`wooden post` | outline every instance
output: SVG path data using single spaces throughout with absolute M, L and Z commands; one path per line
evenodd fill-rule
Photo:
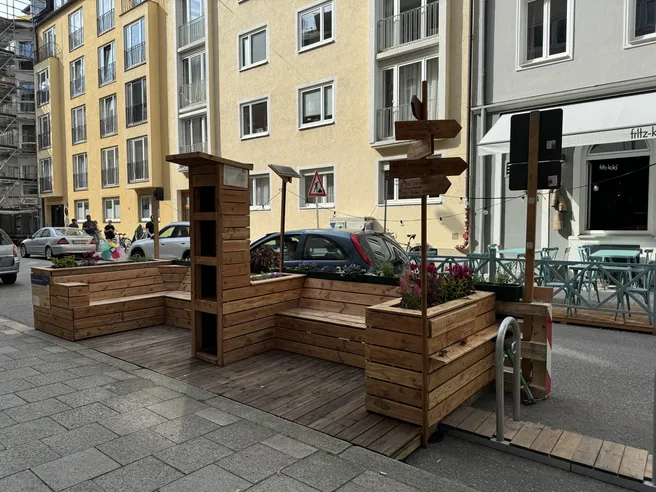
M 280 245 L 279 272 L 283 274 L 284 268 L 284 245 L 285 223 L 286 201 L 286 193 L 287 179 L 283 177 L 282 182 L 282 195 L 281 208 L 280 231 Z
M 540 120 L 540 111 L 532 111 L 530 117 L 528 168 L 527 209 L 526 243 L 525 268 L 525 283 L 523 301 L 527 303 L 533 302 L 534 286 L 535 256 L 536 247 L 535 243 L 536 229 L 536 215 L 538 176 Z
M 160 255 L 159 234 L 159 201 L 153 193 L 153 204 L 152 219 L 154 226 L 154 234 L 153 238 L 154 242 L 154 254 L 153 258 L 158 259 Z

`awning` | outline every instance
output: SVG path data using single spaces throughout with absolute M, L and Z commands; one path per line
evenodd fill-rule
M 648 93 L 603 100 L 560 106 L 563 110 L 563 148 L 656 138 L 656 93 Z M 509 152 L 510 122 L 512 114 L 503 114 L 478 144 L 479 155 L 503 154 Z

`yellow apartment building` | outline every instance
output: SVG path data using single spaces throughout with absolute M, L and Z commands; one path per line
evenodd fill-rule
M 37 93 L 37 146 L 41 196 L 44 200 L 45 225 L 62 225 L 76 218 L 81 222 L 88 213 L 101 225 L 110 219 L 116 222 L 117 230 L 131 235 L 138 224 L 147 221 L 152 212 L 154 187 L 164 187 L 165 199 L 160 205 L 161 223 L 165 224 L 180 217 L 177 204 L 181 189 L 187 189 L 187 179 L 165 160 L 169 147 L 168 136 L 170 79 L 166 76 L 167 58 L 173 47 L 168 46 L 166 5 L 144 0 L 125 0 L 115 5 L 115 0 L 55 0 L 55 5 L 40 13 L 37 19 L 37 63 L 35 67 L 35 82 Z

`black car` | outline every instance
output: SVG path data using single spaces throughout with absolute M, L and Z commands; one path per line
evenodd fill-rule
M 402 248 L 393 238 L 386 234 L 372 231 L 352 231 L 341 229 L 305 229 L 285 232 L 284 264 L 286 269 L 296 267 L 302 262 L 316 263 L 317 268 L 328 266 L 336 267 L 355 264 L 365 269 L 372 269 L 379 266 L 385 262 L 391 262 L 397 272 L 409 265 L 409 258 Z M 250 247 L 251 251 L 266 246 L 272 247 L 276 252 L 280 252 L 279 243 L 280 232 L 268 234 L 252 242 Z

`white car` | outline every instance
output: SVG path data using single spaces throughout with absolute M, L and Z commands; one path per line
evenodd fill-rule
M 189 258 L 190 252 L 190 237 L 189 233 L 190 223 L 186 221 L 181 222 L 174 222 L 167 225 L 159 231 L 159 240 L 160 246 L 159 259 L 176 259 L 180 258 L 185 259 Z M 131 257 L 137 256 L 154 257 L 154 242 L 152 238 L 133 241 L 129 252 Z

